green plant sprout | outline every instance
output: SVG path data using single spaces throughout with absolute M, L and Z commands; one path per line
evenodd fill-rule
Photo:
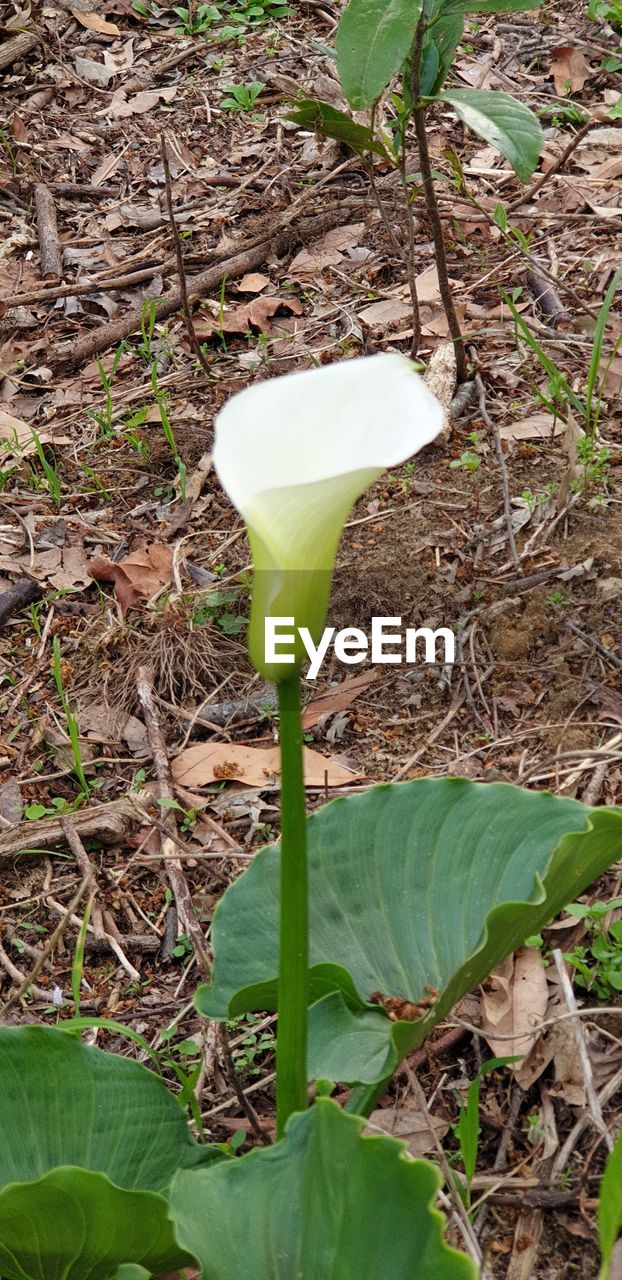
M 245 629 L 249 619 L 242 613 L 232 612 L 229 606 L 239 603 L 246 594 L 246 590 L 241 586 L 234 586 L 229 588 L 223 587 L 209 592 L 204 596 L 193 601 L 192 621 L 195 626 L 202 626 L 211 620 L 215 620 L 220 629 L 227 635 L 237 635 Z
M 178 451 L 172 426 L 168 413 L 166 392 L 159 387 L 157 354 L 154 350 L 153 340 L 156 316 L 156 303 L 152 300 L 144 305 L 141 315 L 141 324 L 142 342 L 138 348 L 140 356 L 150 367 L 150 379 L 154 397 L 157 406 L 164 435 L 178 471 L 180 494 L 182 501 L 186 499 L 186 466 Z
M 622 34 L 622 0 L 590 0 L 588 7 L 588 18 L 595 22 L 602 23 L 606 23 Z
M 81 791 L 85 796 L 89 796 L 94 788 L 85 775 L 82 759 L 78 726 L 77 721 L 71 709 L 64 691 L 59 637 L 55 636 L 53 640 L 53 653 L 52 670 L 57 690 L 63 709 L 74 765 L 74 771 L 81 787 Z
M 575 968 L 574 981 L 577 986 L 594 992 L 600 1002 L 605 1003 L 616 998 L 622 990 L 622 920 L 618 919 L 606 924 L 606 917 L 622 905 L 622 897 L 606 902 L 599 902 L 589 905 L 574 903 L 566 908 L 569 914 L 585 921 L 588 941 L 575 947 L 563 957 Z
M 62 490 L 58 462 L 50 449 L 51 459 L 47 454 L 43 443 L 35 430 L 31 425 L 30 429 L 35 445 L 37 456 L 45 476 L 47 489 L 56 509 L 60 510 L 62 502 Z M 36 483 L 35 473 L 33 471 L 33 479 Z
M 107 373 L 100 358 L 97 358 L 97 367 L 104 392 L 105 400 L 104 408 L 98 411 L 90 409 L 89 416 L 98 424 L 103 440 L 111 439 L 114 410 L 112 394 L 112 384 L 122 356 L 127 347 L 126 343 L 122 341 L 117 348 L 114 354 L 109 373 Z
M 518 311 L 515 304 L 516 298 L 510 298 L 504 290 L 500 291 L 514 318 L 517 344 L 520 335 L 534 354 L 548 376 L 551 401 L 547 406 L 555 412 L 563 410 L 568 403 L 583 423 L 586 436 L 590 440 L 596 436 L 600 418 L 605 382 L 611 363 L 622 343 L 622 336 L 617 337 L 606 362 L 602 360 L 608 320 L 618 287 L 622 279 L 622 266 L 614 274 L 598 312 L 587 374 L 584 400 L 575 394 L 564 375 L 545 352 L 533 334 L 524 318 Z M 546 403 L 546 399 L 540 394 L 540 398 Z
M 232 84 L 225 87 L 225 97 L 221 99 L 220 106 L 222 110 L 233 112 L 252 112 L 257 99 L 265 87 L 264 82 L 252 81 L 245 83 Z
M 509 1065 L 521 1059 L 513 1057 L 495 1058 L 485 1061 L 468 1087 L 466 1101 L 461 1101 L 458 1120 L 451 1126 L 459 1145 L 459 1153 L 464 1172 L 464 1183 L 458 1178 L 454 1178 L 454 1184 L 467 1210 L 471 1209 L 471 1186 L 475 1174 L 478 1154 L 480 1130 L 479 1105 L 480 1101 L 480 1084 L 483 1076 L 492 1072 L 502 1066 Z
M 221 16 L 220 11 L 213 4 L 200 4 L 196 9 L 173 6 L 173 11 L 181 20 L 181 25 L 175 29 L 176 33 L 190 35 L 201 34 L 210 30 L 214 23 L 219 21 Z
M 611 1265 L 614 1247 L 622 1229 L 622 1134 L 618 1134 L 615 1145 L 607 1161 L 600 1187 L 598 1213 L 598 1226 L 602 1263 L 598 1280 L 613 1280 Z

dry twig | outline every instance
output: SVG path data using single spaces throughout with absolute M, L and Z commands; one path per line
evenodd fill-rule
M 175 843 L 170 834 L 161 836 L 161 848 L 175 901 L 180 929 L 185 931 L 192 945 L 200 972 L 204 977 L 210 972 L 210 959 L 204 937 L 198 921 L 181 862 L 175 852 Z M 167 751 L 157 714 L 149 670 L 140 666 L 137 673 L 137 690 L 140 703 L 142 708 L 157 779 L 160 800 L 174 801 L 174 793 Z M 165 826 L 174 827 L 174 817 L 169 809 Z

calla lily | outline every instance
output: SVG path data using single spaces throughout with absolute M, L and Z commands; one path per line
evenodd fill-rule
M 416 373 L 410 360 L 398 354 L 385 354 L 338 363 L 261 382 L 233 397 L 216 418 L 213 462 L 220 481 L 246 523 L 253 558 L 255 577 L 248 645 L 255 668 L 276 683 L 292 676 L 305 655 L 300 641 L 295 649 L 295 667 L 265 661 L 265 617 L 294 617 L 296 628 L 306 627 L 316 642 L 324 626 L 336 550 L 343 527 L 354 502 L 387 468 L 400 464 L 429 443 L 442 428 L 444 416 L 441 406 Z

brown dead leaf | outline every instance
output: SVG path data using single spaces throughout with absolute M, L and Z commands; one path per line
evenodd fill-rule
M 248 785 L 265 788 L 277 785 L 280 774 L 280 753 L 278 747 L 260 748 L 240 743 L 205 742 L 197 744 L 182 751 L 172 764 L 172 771 L 175 781 L 185 787 L 201 786 L 214 781 L 238 780 Z M 316 787 L 339 787 L 360 780 L 361 775 L 356 774 L 322 755 L 304 747 L 304 773 L 306 785 Z
M 550 1090 L 551 1096 L 563 1098 L 568 1105 L 583 1107 L 586 1101 L 585 1079 L 579 1056 L 574 1032 L 570 1019 L 556 1023 L 551 1029 L 547 1038 L 550 1051 L 550 1060 L 554 1062 L 555 1084 Z
M 265 333 L 272 333 L 275 329 L 270 320 L 281 310 L 286 310 L 295 315 L 302 315 L 303 307 L 296 298 L 281 298 L 273 296 L 259 296 L 249 302 L 233 308 L 222 309 L 218 303 L 210 301 L 203 305 L 212 311 L 212 315 L 201 314 L 195 321 L 195 330 L 198 338 L 205 339 L 216 333 L 245 333 L 251 326 Z
M 143 600 L 152 598 L 171 582 L 172 574 L 173 551 L 171 547 L 153 542 L 148 548 L 134 552 L 117 564 L 104 557 L 98 557 L 89 564 L 89 571 L 92 578 L 98 581 L 108 581 L 114 584 L 115 594 L 123 614 Z
M 94 61 L 93 59 L 82 57 L 77 55 L 75 58 L 75 69 L 80 78 L 84 81 L 88 81 L 99 85 L 103 87 L 107 86 L 112 74 L 111 70 L 103 63 Z
M 448 1132 L 450 1124 L 441 1117 L 431 1115 L 425 1116 L 413 1106 L 400 1106 L 375 1109 L 370 1115 L 365 1132 L 373 1136 L 379 1132 L 406 1142 L 408 1151 L 413 1158 L 420 1158 L 436 1148 L 436 1140 L 442 1140 Z
M 578 480 L 580 473 L 578 463 L 577 449 L 578 443 L 584 436 L 584 432 L 568 407 L 562 449 L 567 461 L 567 466 L 561 478 L 556 499 L 557 510 L 561 511 L 566 504 L 574 482 Z
M 116 36 L 122 35 L 119 27 L 114 23 L 108 21 L 92 10 L 84 11 L 77 9 L 72 9 L 71 12 L 74 18 L 85 28 L 103 35 Z
M 412 317 L 412 308 L 410 303 L 396 298 L 389 298 L 371 304 L 358 313 L 358 319 L 371 329 L 375 331 L 382 330 L 396 324 L 402 323 Z
M 29 143 L 29 132 L 24 122 L 17 112 L 14 112 L 10 122 L 9 128 L 11 135 L 16 143 L 25 144 Z
M 121 88 L 117 89 L 113 95 L 107 113 L 116 118 L 123 118 L 146 113 L 158 106 L 160 101 L 169 102 L 176 96 L 177 90 L 176 86 L 171 86 L 156 90 L 143 90 L 128 99 L 125 91 Z
M 554 79 L 556 93 L 562 97 L 582 90 L 587 80 L 597 74 L 590 66 L 582 52 L 574 46 L 561 46 L 554 50 L 554 59 L 550 68 L 550 73 Z
M 544 412 L 539 412 L 512 423 L 506 424 L 500 427 L 499 432 L 501 439 L 510 441 L 533 440 L 544 440 L 549 442 L 552 438 L 563 434 L 565 430 L 565 423 L 558 418 L 554 418 L 552 414 Z
M 112 707 L 105 703 L 94 702 L 78 709 L 78 722 L 81 734 L 94 743 L 114 744 L 125 741 L 133 754 L 143 754 L 147 746 L 146 728 L 142 721 L 118 707 Z
M 237 289 L 241 292 L 258 293 L 270 284 L 270 279 L 268 276 L 255 272 L 245 274 L 237 285 Z
M 13 450 L 3 448 L 2 453 L 3 465 L 6 465 L 8 460 L 13 458 L 20 459 L 35 452 L 37 447 L 33 434 L 33 430 L 28 423 L 0 409 L 0 439 L 5 441 L 14 446 Z M 48 423 L 48 429 L 37 431 L 37 435 L 41 443 L 70 444 L 69 438 L 65 436 L 55 436 L 49 429 Z
M 532 1079 L 529 1059 L 538 1038 L 531 1034 L 545 1015 L 548 1002 L 548 984 L 540 953 L 536 948 L 521 948 L 514 955 L 507 958 L 491 975 L 489 990 L 484 991 L 482 1001 L 483 1016 L 482 1030 L 494 1055 L 499 1057 L 524 1055 L 523 1060 L 512 1066 L 520 1088 L 527 1088 Z M 498 1035 L 511 1036 L 511 1039 L 496 1039 Z
M 321 238 L 298 252 L 288 268 L 288 278 L 306 278 L 342 261 L 345 253 L 350 252 L 357 246 L 365 230 L 365 223 L 356 223 L 333 228 Z
M 72 589 L 79 586 L 88 586 L 93 578 L 89 570 L 88 562 L 83 545 L 62 547 L 61 562 L 49 576 L 50 585 L 59 590 Z
M 355 676 L 346 677 L 341 683 L 323 693 L 308 703 L 303 712 L 303 728 L 308 729 L 316 725 L 321 718 L 347 709 L 361 692 L 375 680 L 375 672 L 371 670 Z
M 356 246 L 359 242 L 366 229 L 364 221 L 337 227 L 330 230 L 320 240 L 316 242 L 316 246 L 320 249 L 345 251 Z

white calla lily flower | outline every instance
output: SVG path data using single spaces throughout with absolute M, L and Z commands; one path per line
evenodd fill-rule
M 343 526 L 355 501 L 386 469 L 402 463 L 434 439 L 443 426 L 445 412 L 406 358 L 398 354 L 385 354 L 337 363 L 260 382 L 233 397 L 216 417 L 213 461 L 218 478 L 247 525 L 255 575 L 248 646 L 256 669 L 275 682 L 292 676 L 292 666 L 265 663 L 264 636 L 266 617 L 295 617 L 295 627 L 307 627 L 316 642 L 324 625 L 334 561 Z M 298 644 L 295 655 L 298 666 L 305 652 Z

